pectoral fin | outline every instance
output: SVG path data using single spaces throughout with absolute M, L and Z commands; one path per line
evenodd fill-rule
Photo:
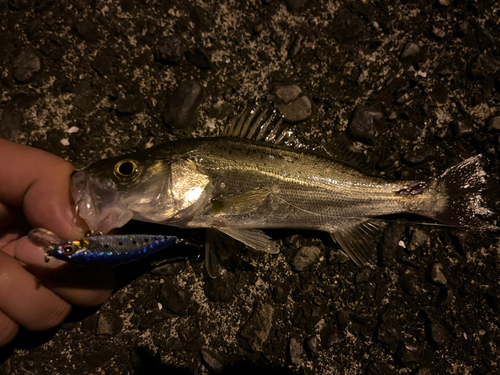
M 372 267 L 375 265 L 377 259 L 376 248 L 376 243 L 386 226 L 386 222 L 382 220 L 366 219 L 368 220 L 354 220 L 330 233 L 333 239 L 340 244 L 342 248 L 359 267 L 368 266 Z
M 273 254 L 279 253 L 279 247 L 273 242 L 271 238 L 261 231 L 254 229 L 246 229 L 238 228 L 225 227 L 221 228 L 218 228 L 220 231 L 254 249 L 267 252 Z
M 212 201 L 212 208 L 216 216 L 221 215 L 241 215 L 249 213 L 257 209 L 261 205 L 271 192 L 267 190 L 254 190 L 245 193 L 226 197 L 222 199 Z

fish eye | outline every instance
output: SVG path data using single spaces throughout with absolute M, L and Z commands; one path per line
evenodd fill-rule
M 71 243 L 67 243 L 69 244 L 65 244 L 62 248 L 62 253 L 66 255 L 70 255 L 74 254 L 77 250 L 78 249 L 76 245 Z
M 130 181 L 136 178 L 140 173 L 140 165 L 138 161 L 133 159 L 125 159 L 118 162 L 114 167 L 114 174 L 119 180 L 124 181 Z

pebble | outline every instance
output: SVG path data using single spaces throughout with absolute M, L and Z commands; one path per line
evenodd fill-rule
M 401 338 L 401 329 L 398 323 L 393 319 L 382 323 L 378 326 L 377 333 L 377 339 L 382 342 L 388 345 L 392 345 L 398 343 Z
M 359 284 L 371 282 L 375 274 L 375 272 L 372 268 L 366 267 L 364 267 L 357 272 L 355 276 L 355 284 Z
M 401 60 L 411 62 L 415 62 L 419 61 L 423 59 L 423 54 L 422 50 L 418 44 L 413 42 L 408 42 L 404 47 L 402 51 L 400 56 Z
M 163 120 L 166 125 L 176 129 L 187 129 L 195 126 L 197 114 L 197 110 L 203 99 L 203 90 L 199 83 L 195 81 L 183 81 L 168 99 L 163 111 Z
M 67 131 L 68 134 L 71 134 L 78 133 L 78 132 L 80 129 L 76 126 L 71 126 Z
M 449 7 L 451 4 L 451 0 L 438 0 L 438 4 L 441 6 L 445 7 Z
M 273 298 L 276 304 L 277 303 L 282 303 L 282 304 L 287 302 L 289 294 L 291 289 L 289 281 L 288 280 L 281 285 L 276 286 L 273 290 Z
M 211 68 L 211 62 L 209 57 L 207 53 L 201 49 L 199 48 L 194 48 L 193 50 L 187 51 L 185 53 L 186 60 L 193 65 L 203 70 Z
M 404 154 L 402 158 L 405 163 L 410 166 L 417 166 L 424 163 L 436 160 L 437 156 L 437 153 L 435 149 L 430 147 L 424 149 L 413 151 L 407 152 L 409 153 Z
M 291 60 L 292 59 L 296 58 L 302 51 L 305 38 L 302 34 L 297 34 L 292 41 L 288 50 L 288 56 Z
M 439 349 L 443 349 L 446 345 L 449 340 L 449 335 L 445 328 L 436 322 L 428 319 L 426 321 L 426 328 L 425 326 L 426 336 L 428 341 L 434 348 Z
M 239 344 L 246 350 L 252 352 L 257 352 L 262 351 L 262 347 L 264 343 L 268 338 L 270 332 L 273 325 L 274 308 L 270 305 L 266 304 L 260 304 L 253 311 L 249 319 L 241 328 L 237 336 Z
M 431 269 L 430 274 L 431 281 L 438 284 L 445 285 L 447 284 L 447 280 L 443 272 L 443 267 L 442 263 L 438 262 L 437 262 L 432 265 Z
M 319 341 L 317 337 L 315 336 L 311 336 L 305 339 L 305 348 L 307 356 L 311 358 L 317 358 L 318 352 Z
M 161 286 L 160 290 L 157 295 L 157 299 L 167 310 L 176 315 L 183 316 L 187 315 L 189 306 L 191 302 L 191 294 L 188 289 L 180 287 L 179 285 L 174 283 L 168 279 L 164 279 L 164 282 Z
M 487 130 L 491 132 L 499 132 L 500 130 L 500 116 L 496 116 L 492 118 L 488 121 L 488 123 Z
M 56 61 L 63 57 L 65 53 L 65 49 L 63 45 L 58 39 L 54 38 L 50 38 L 45 41 L 45 43 L 41 46 L 40 50 L 44 55 L 45 56 L 53 60 L 54 61 Z
M 96 333 L 99 335 L 103 335 L 114 336 L 118 335 L 122 330 L 124 326 L 123 320 L 117 311 L 110 310 L 105 312 L 101 312 L 98 316 L 97 327 Z
M 22 50 L 16 56 L 13 60 L 13 78 L 19 83 L 27 83 L 33 80 L 41 70 L 42 67 L 40 58 L 33 52 L 26 50 Z
M 314 263 L 318 259 L 321 252 L 319 248 L 315 246 L 303 246 L 295 255 L 292 261 L 292 267 L 298 272 L 302 272 Z
M 410 339 L 404 339 L 400 344 L 398 348 L 397 355 L 398 360 L 404 365 L 408 365 L 412 363 L 418 362 L 420 358 L 420 355 L 418 347 L 415 342 Z
M 400 281 L 400 284 L 402 288 L 407 294 L 412 295 L 416 295 L 418 290 L 417 283 L 417 279 L 414 275 L 408 274 L 409 275 L 404 275 Z
M 231 300 L 234 294 L 235 278 L 231 273 L 227 272 L 222 275 L 214 279 L 210 279 L 204 283 L 203 287 L 205 294 L 211 301 L 218 302 L 227 302 Z
M 473 127 L 469 125 L 469 123 L 464 120 L 456 120 L 451 122 L 451 127 L 452 135 L 456 138 L 462 138 L 466 136 L 471 135 L 475 132 L 474 131 Z
M 441 39 L 445 37 L 446 35 L 445 31 L 442 29 L 435 26 L 432 26 L 432 31 L 433 35 Z
M 183 54 L 182 51 L 182 43 L 181 39 L 175 36 L 169 36 L 162 40 L 161 40 L 156 50 L 155 57 L 160 63 L 170 65 L 177 65 L 181 63 Z
M 430 241 L 429 237 L 426 232 L 418 228 L 417 228 L 413 231 L 411 239 L 408 246 L 408 251 L 413 252 L 414 252 L 419 249 L 424 247 L 428 247 L 430 243 Z
M 214 353 L 213 352 L 206 349 L 201 349 L 200 352 L 202 362 L 210 373 L 221 373 L 224 369 L 224 365 L 222 361 L 219 357 L 219 356 Z
M 295 123 L 303 121 L 311 117 L 312 113 L 312 102 L 307 96 L 303 94 L 301 89 L 297 85 L 292 84 L 288 85 L 278 85 L 274 86 L 271 98 L 276 101 L 276 106 L 283 116 L 286 121 L 290 123 Z
M 75 28 L 79 36 L 87 42 L 96 42 L 101 39 L 101 35 L 96 26 L 91 20 L 88 19 L 75 23 Z
M 65 138 L 63 139 L 61 139 L 60 142 L 63 146 L 69 146 L 70 144 L 69 140 Z
M 341 344 L 344 340 L 343 336 L 342 336 L 334 326 L 330 325 L 326 325 L 321 331 L 320 333 L 321 345 L 323 348 L 329 348 L 335 345 Z
M 438 307 L 442 307 L 447 306 L 452 302 L 453 298 L 453 290 L 447 287 L 442 287 L 444 288 L 441 288 L 436 298 L 436 300 L 435 305 Z
M 358 105 L 355 109 L 352 117 L 347 126 L 348 134 L 354 139 L 367 144 L 372 144 L 378 134 L 376 128 L 377 122 L 383 118 L 383 113 L 372 108 L 362 105 Z
M 113 67 L 112 63 L 111 58 L 108 53 L 104 52 L 106 51 L 100 51 L 95 58 L 91 63 L 91 67 L 102 77 L 110 77 L 113 73 Z
M 293 337 L 292 337 L 289 342 L 288 349 L 288 356 L 291 364 L 294 365 L 299 365 L 304 354 L 304 349 L 301 341 Z

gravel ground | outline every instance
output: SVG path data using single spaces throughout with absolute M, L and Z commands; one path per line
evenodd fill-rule
M 0 5 L 0 112 L 0 136 L 53 152 L 81 168 L 101 158 L 150 147 L 172 139 L 216 134 L 236 110 L 255 98 L 272 98 L 306 145 L 323 145 L 345 131 L 376 175 L 399 179 L 429 177 L 468 157 L 482 153 L 490 158 L 490 181 L 499 183 L 500 85 L 500 6 L 496 0 L 316 1 L 311 0 L 211 1 L 101 1 L 1 0 Z M 43 334 L 23 332 L 12 345 L 0 350 L 0 374 L 89 374 L 158 373 L 181 374 L 231 373 L 314 374 L 498 374 L 500 351 L 500 288 L 499 245 L 496 236 L 476 236 L 462 231 L 395 220 L 379 241 L 379 263 L 376 269 L 358 269 L 324 233 L 278 231 L 269 233 L 283 244 L 280 255 L 264 255 L 234 244 L 234 265 L 224 278 L 208 280 L 199 261 L 153 259 L 116 269 L 120 286 L 108 302 L 96 309 L 77 309 L 63 325 Z M 494 209 L 500 209 L 494 194 L 487 198 Z M 147 227 L 149 231 L 177 231 L 160 227 Z

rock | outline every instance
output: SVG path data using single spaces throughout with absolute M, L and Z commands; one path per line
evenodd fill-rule
M 347 126 L 347 133 L 354 139 L 367 144 L 372 144 L 378 134 L 376 126 L 378 121 L 380 121 L 383 117 L 382 112 L 363 105 L 358 105 L 355 109 L 352 117 Z
M 281 285 L 276 286 L 273 290 L 273 298 L 276 303 L 286 303 L 291 290 L 289 281 L 287 280 Z
M 299 365 L 304 354 L 304 351 L 303 346 L 301 341 L 293 337 L 292 337 L 289 342 L 288 349 L 288 356 L 289 360 L 292 365 Z
M 163 120 L 166 125 L 176 129 L 187 129 L 193 127 L 196 121 L 198 107 L 201 103 L 203 98 L 203 90 L 199 83 L 195 81 L 185 81 L 180 84 L 167 101 L 163 111 Z
M 291 14 L 295 15 L 299 15 L 304 7 L 307 1 L 308 0 L 284 0 L 287 9 Z
M 326 349 L 342 343 L 345 339 L 343 337 L 335 327 L 331 325 L 327 325 L 320 331 L 321 346 Z
M 111 57 L 106 51 L 100 51 L 95 58 L 91 63 L 91 67 L 102 77 L 110 77 L 113 73 L 113 66 L 112 62 Z
M 474 128 L 468 124 L 465 120 L 456 120 L 451 122 L 451 127 L 452 133 L 455 138 L 461 138 L 466 136 L 471 135 L 474 133 Z
M 429 247 L 430 243 L 430 239 L 426 232 L 418 228 L 417 228 L 413 230 L 412 236 L 410 242 L 408 246 L 408 251 L 413 252 L 420 249 L 425 247 Z
M 193 65 L 203 70 L 211 68 L 211 62 L 209 57 L 207 53 L 201 49 L 199 48 L 195 48 L 195 49 L 188 51 L 186 51 L 185 56 L 187 61 Z
M 315 326 L 321 318 L 320 312 L 317 306 L 310 304 L 304 304 L 306 305 L 301 305 L 295 309 L 291 318 L 291 321 L 294 326 L 298 328 L 305 328 L 309 332 L 313 332 Z
M 129 115 L 139 113 L 144 110 L 145 106 L 144 98 L 141 96 L 136 96 L 126 99 L 121 99 L 117 101 L 116 110 L 118 115 Z
M 404 339 L 399 346 L 396 354 L 399 361 L 404 365 L 408 365 L 412 363 L 418 362 L 420 359 L 420 355 L 418 347 L 414 341 L 408 339 Z
M 13 140 L 17 136 L 19 132 L 24 119 L 22 112 L 13 105 L 7 105 L 1 113 L 0 128 L 0 137 L 9 140 Z
M 443 7 L 449 7 L 451 4 L 451 0 L 438 0 L 438 4 Z
M 44 55 L 45 56 L 53 60 L 54 61 L 56 61 L 63 57 L 65 53 L 65 48 L 61 42 L 56 38 L 48 38 L 41 47 L 40 50 Z
M 102 312 L 98 315 L 97 328 L 97 334 L 100 335 L 116 336 L 122 331 L 124 324 L 122 319 L 117 311 L 109 310 L 111 311 Z
M 388 345 L 392 345 L 398 343 L 401 338 L 401 329 L 398 323 L 395 319 L 391 319 L 383 322 L 378 326 L 377 333 L 377 339 L 382 342 Z
M 220 357 L 211 351 L 205 349 L 201 349 L 200 352 L 202 362 L 210 373 L 219 373 L 223 371 L 224 369 L 224 365 Z
M 445 285 L 447 284 L 447 280 L 443 272 L 443 267 L 442 263 L 438 262 L 437 262 L 432 265 L 430 272 L 430 275 L 431 281 L 437 284 Z
M 295 123 L 300 122 L 306 120 L 311 117 L 312 113 L 312 103 L 310 99 L 306 96 L 302 96 L 297 99 L 286 104 L 276 104 L 276 106 L 280 111 L 284 117 L 285 120 L 290 123 Z
M 178 65 L 182 60 L 182 43 L 181 39 L 175 36 L 169 36 L 159 42 L 155 55 L 156 60 L 163 64 L 174 65 Z
M 488 122 L 487 130 L 491 132 L 499 132 L 500 130 L 500 116 L 496 116 L 496 117 L 491 118 Z
M 204 291 L 207 297 L 211 300 L 215 302 L 227 302 L 231 300 L 234 294 L 235 277 L 231 273 L 227 272 L 222 275 L 216 278 L 206 281 L 203 286 Z
M 408 274 L 403 276 L 400 282 L 400 284 L 402 288 L 407 294 L 412 295 L 416 295 L 418 290 L 417 281 L 418 283 L 417 279 L 414 275 Z
M 191 302 L 191 293 L 185 288 L 180 287 L 179 285 L 174 283 L 168 279 L 164 279 L 164 282 L 161 287 L 157 295 L 158 300 L 166 309 L 174 314 L 181 316 L 187 316 L 189 306 Z
M 308 357 L 313 358 L 317 358 L 318 352 L 318 344 L 319 346 L 318 338 L 315 336 L 311 336 L 305 339 L 305 350 L 307 354 Z
M 436 349 L 444 349 L 449 340 L 449 335 L 446 329 L 436 322 L 429 319 L 426 319 L 425 331 L 428 342 Z
M 443 307 L 448 305 L 452 302 L 453 298 L 453 290 L 447 287 L 442 287 L 444 288 L 441 288 L 436 298 L 435 306 L 439 307 Z
M 13 69 L 12 74 L 14 79 L 19 83 L 27 83 L 33 80 L 38 74 L 42 70 L 41 60 L 34 52 L 26 50 L 22 50 L 16 56 L 13 61 Z
M 435 149 L 430 147 L 421 150 L 411 151 L 403 155 L 402 159 L 407 165 L 412 166 L 417 166 L 424 163 L 436 160 L 437 154 Z
M 432 34 L 438 38 L 441 39 L 445 37 L 446 35 L 445 31 L 444 30 L 433 25 L 432 28 Z
M 292 41 L 288 50 L 288 56 L 291 60 L 292 59 L 296 58 L 302 51 L 305 38 L 302 34 L 297 34 Z
M 273 322 L 274 309 L 271 305 L 265 304 L 261 304 L 256 307 L 249 319 L 241 328 L 238 334 L 238 341 L 245 350 L 252 352 L 257 352 L 262 351 L 262 347 L 264 343 L 268 338 Z
M 401 53 L 400 58 L 402 61 L 409 62 L 414 63 L 412 62 L 417 62 L 423 60 L 424 56 L 423 52 L 419 45 L 418 44 L 413 42 L 408 42 L 404 47 Z
M 101 34 L 98 30 L 95 24 L 91 20 L 87 19 L 80 22 L 75 22 L 75 28 L 79 36 L 87 42 L 98 42 L 101 38 Z
M 286 104 L 298 98 L 302 93 L 300 87 L 294 84 L 288 85 L 276 85 L 273 89 L 273 93 L 276 97 L 276 101 Z
M 368 267 L 364 267 L 357 272 L 355 276 L 355 283 L 358 284 L 366 283 L 371 282 L 375 274 L 375 272 L 372 268 Z
M 311 265 L 317 260 L 321 252 L 319 248 L 315 246 L 303 246 L 295 255 L 292 261 L 292 267 L 298 272 L 302 272 Z

